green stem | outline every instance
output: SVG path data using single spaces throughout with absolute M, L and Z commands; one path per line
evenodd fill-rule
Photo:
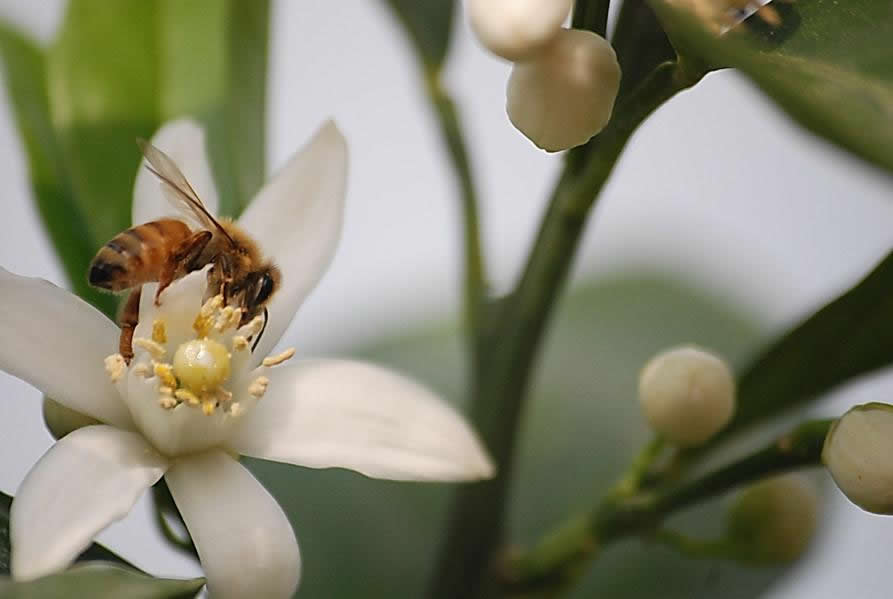
M 662 528 L 649 535 L 649 540 L 665 545 L 689 557 L 707 559 L 714 559 L 718 558 L 735 560 L 739 559 L 739 552 L 735 545 L 724 539 L 711 539 L 707 540 L 693 538 L 676 531 Z
M 489 590 L 495 577 L 491 568 L 496 548 L 501 543 L 509 481 L 512 473 L 515 440 L 522 407 L 547 323 L 570 270 L 589 212 L 630 136 L 651 113 L 678 92 L 694 84 L 696 80 L 684 78 L 674 63 L 666 63 L 655 70 L 649 78 L 619 106 L 607 128 L 591 143 L 586 162 L 578 174 L 566 169 L 553 195 L 516 290 L 494 307 L 492 313 L 498 318 L 488 331 L 485 350 L 480 353 L 472 383 L 471 419 L 485 440 L 500 470 L 493 480 L 460 488 L 450 511 L 446 539 L 434 574 L 431 596 L 445 599 L 479 596 Z
M 628 471 L 615 486 L 615 492 L 621 495 L 632 495 L 639 490 L 651 467 L 665 447 L 664 441 L 660 437 L 656 437 L 646 445 L 640 453 L 633 461 Z
M 465 311 L 472 344 L 472 352 L 476 354 L 478 339 L 484 325 L 482 313 L 484 308 L 486 288 L 486 275 L 482 250 L 477 197 L 470 163 L 454 103 L 441 84 L 439 72 L 426 68 L 425 77 L 425 87 L 430 103 L 436 114 L 442 137 L 447 147 L 460 188 L 464 244 L 464 275 Z
M 696 480 L 676 485 L 670 488 L 623 497 L 610 494 L 596 507 L 588 513 L 574 517 L 558 528 L 559 533 L 552 533 L 526 554 L 513 556 L 505 568 L 505 586 L 512 593 L 521 594 L 566 588 L 569 583 L 575 580 L 597 547 L 603 547 L 623 537 L 653 531 L 665 517 L 678 510 L 689 507 L 753 481 L 794 469 L 819 465 L 824 442 L 832 420 L 818 420 L 804 423 L 755 453 Z

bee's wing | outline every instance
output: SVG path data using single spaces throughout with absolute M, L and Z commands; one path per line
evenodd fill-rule
M 178 210 L 203 228 L 222 234 L 226 239 L 230 238 L 220 224 L 207 210 L 197 194 L 179 168 L 169 156 L 146 140 L 138 139 L 137 143 L 148 163 L 147 168 L 159 178 L 164 195 Z

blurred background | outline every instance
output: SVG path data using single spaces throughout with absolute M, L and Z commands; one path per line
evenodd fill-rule
M 858 279 L 893 246 L 893 189 L 890 178 L 803 132 L 734 72 L 719 72 L 669 102 L 639 130 L 624 153 L 594 213 L 574 271 L 574 283 L 585 288 L 602 285 L 636 294 L 638 317 L 622 311 L 611 322 L 594 320 L 611 330 L 583 329 L 601 340 L 603 354 L 575 355 L 581 364 L 624 354 L 623 340 L 652 333 L 664 344 L 748 333 L 714 344 L 745 357 L 773 332 L 799 319 Z M 457 187 L 419 82 L 416 63 L 403 34 L 382 1 L 342 0 L 335 2 L 273 2 L 267 110 L 268 172 L 276 170 L 325 118 L 333 117 L 349 139 L 351 163 L 344 237 L 329 273 L 298 315 L 284 341 L 305 355 L 374 354 L 399 364 L 398 350 L 371 350 L 383 339 L 392 339 L 456 320 L 459 307 L 460 251 Z M 539 151 L 510 125 L 503 109 L 509 64 L 486 53 L 469 33 L 464 18 L 458 18 L 446 79 L 459 106 L 481 195 L 485 244 L 495 288 L 504 289 L 515 279 L 561 160 Z M 893 521 L 861 512 L 831 488 L 819 540 L 807 557 L 772 585 L 766 598 L 889 597 L 889 550 Z M 21 142 L 4 91 L 0 96 L 0 162 L 5 230 L 0 237 L 0 264 L 12 272 L 66 282 L 34 209 Z M 0 490 L 13 495 L 26 472 L 52 442 L 41 417 L 39 392 L 0 372 Z M 199 575 L 198 567 L 169 548 L 156 532 L 148 499 L 129 516 L 100 535 L 99 539 L 154 575 Z M 343 570 L 342 555 L 315 552 L 312 540 L 338 524 L 332 521 L 305 535 L 317 519 L 331 518 L 309 500 L 306 515 L 290 511 L 306 561 L 306 586 L 326 570 Z M 59 0 L 30 3 L 1 0 L 0 16 L 41 40 L 51 40 L 66 5 Z M 814 408 L 832 416 L 861 401 L 890 401 L 893 379 L 881 374 L 841 390 Z M 632 406 L 637 363 L 626 364 L 627 380 L 609 384 Z M 559 418 L 532 435 L 539 440 L 566 436 Z M 375 497 L 386 485 L 353 477 L 348 484 Z M 301 473 L 300 480 L 327 485 L 331 473 Z M 688 339 L 683 325 L 703 326 L 705 321 L 718 323 L 710 334 L 694 331 Z M 334 540 L 348 547 L 364 529 L 351 528 Z M 637 350 L 643 359 L 658 348 L 644 342 Z M 368 547 L 345 553 L 361 560 Z M 434 371 L 426 382 L 441 387 Z M 524 451 L 537 452 L 533 440 Z M 555 407 L 536 409 L 553 415 Z

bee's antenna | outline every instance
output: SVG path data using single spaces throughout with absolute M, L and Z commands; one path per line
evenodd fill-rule
M 264 320 L 262 328 L 258 334 L 252 346 L 252 352 L 254 352 L 264 332 L 267 325 L 268 319 L 268 310 L 266 306 L 264 306 Z

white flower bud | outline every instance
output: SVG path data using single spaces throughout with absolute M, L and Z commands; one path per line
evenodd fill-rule
M 570 29 L 562 29 L 552 42 L 530 62 L 515 63 L 508 82 L 506 111 L 513 125 L 540 148 L 552 152 L 568 149 L 583 144 L 603 129 L 610 119 L 619 88 L 620 70 L 614 50 L 605 39 L 589 31 Z
M 639 398 L 646 418 L 652 428 L 669 442 L 682 446 L 695 446 L 701 444 L 724 428 L 732 417 L 735 407 L 735 382 L 731 370 L 723 360 L 712 354 L 692 346 L 684 346 L 660 353 L 649 361 L 640 373 L 639 384 Z
M 878 514 L 893 515 L 893 436 L 893 406 L 879 403 L 870 403 L 852 408 L 832 426 L 825 441 L 822 458 L 837 485 L 849 500 L 866 511 Z
M 737 552 L 750 561 L 768 563 L 784 563 L 793 561 L 803 554 L 813 537 L 818 523 L 819 501 L 814 485 L 805 477 L 799 474 L 788 474 L 770 478 L 754 484 L 743 491 L 729 512 L 727 531 L 727 538 L 734 546 Z
M 536 53 L 555 37 L 571 10 L 573 0 L 468 0 L 466 4 L 471 27 L 483 45 L 493 53 L 511 61 L 527 59 Z

